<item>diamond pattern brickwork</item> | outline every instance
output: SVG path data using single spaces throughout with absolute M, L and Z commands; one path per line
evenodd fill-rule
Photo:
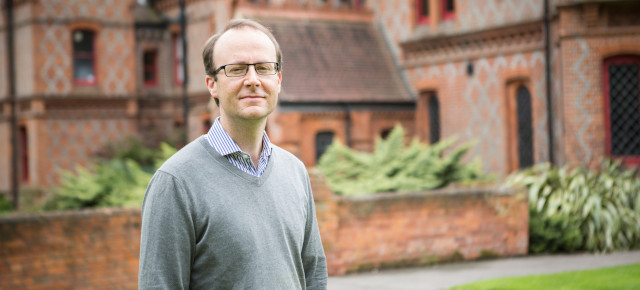
M 131 6 L 135 0 L 52 0 L 39 2 L 33 11 L 36 19 L 47 20 L 35 25 L 34 40 L 35 60 L 38 64 L 36 75 L 36 91 L 47 96 L 58 95 L 68 95 L 75 89 L 72 80 L 72 56 L 70 36 L 71 32 L 65 22 L 70 21 L 81 21 L 85 19 L 89 19 L 100 27 L 97 34 L 96 63 L 96 76 L 101 95 L 122 96 L 135 92 L 135 82 L 133 73 L 135 62 L 133 53 L 134 41 L 133 29 L 126 27 L 132 24 Z
M 71 75 L 71 58 L 69 45 L 70 39 L 70 33 L 64 26 L 52 24 L 43 24 L 37 28 L 40 41 L 36 45 L 37 54 L 35 56 L 37 63 L 39 63 L 38 74 L 39 79 L 36 83 L 37 90 L 47 95 L 69 94 L 72 90 Z
M 540 19 L 543 14 L 543 0 L 456 0 L 456 24 L 453 30 L 458 32 L 483 29 L 510 24 L 530 21 Z
M 68 170 L 73 168 L 76 164 L 85 165 L 90 161 L 92 156 L 103 146 L 109 142 L 114 142 L 134 132 L 135 127 L 131 121 L 125 118 L 115 119 L 75 119 L 52 119 L 43 121 L 43 131 L 45 135 L 43 141 L 48 140 L 37 146 L 43 146 L 40 152 L 44 152 L 43 160 L 38 171 L 43 180 L 42 185 L 47 186 L 57 183 L 59 176 L 59 171 L 62 169 Z
M 128 22 L 131 18 L 131 7 L 135 2 L 135 0 L 49 0 L 45 1 L 39 1 L 36 14 L 40 17 L 60 19 L 81 18 L 90 19 L 98 21 L 121 22 Z
M 602 72 L 603 60 L 607 57 L 619 55 L 640 54 L 640 35 L 631 35 L 617 37 L 604 36 L 600 37 L 584 37 L 576 36 L 565 39 L 559 51 L 562 62 L 560 73 L 562 77 L 562 84 L 561 88 L 563 107 L 560 115 L 564 117 L 564 129 L 566 133 L 562 136 L 563 146 L 562 150 L 568 164 L 580 164 L 595 167 L 599 166 L 601 160 L 605 157 L 606 147 L 604 99 L 602 88 Z
M 402 0 L 398 1 L 394 0 L 379 0 L 377 1 L 371 1 L 371 5 L 378 21 L 381 25 L 389 43 L 394 56 L 401 58 L 402 52 L 398 44 L 402 41 L 406 40 L 412 30 L 412 20 L 414 9 L 411 5 L 415 1 L 407 0 Z
M 543 14 L 543 0 L 455 0 L 455 18 L 452 20 L 440 21 L 437 33 L 445 32 L 449 34 L 454 34 L 490 28 L 540 19 Z M 418 36 L 436 34 L 436 31 L 430 31 L 429 24 L 416 24 L 416 5 L 414 0 L 378 0 L 370 2 L 370 4 L 390 43 L 394 54 L 402 59 L 402 52 L 399 47 L 399 43 Z
M 110 96 L 126 96 L 134 91 L 135 83 L 133 72 L 135 71 L 133 50 L 134 44 L 134 33 L 131 29 L 111 28 L 105 28 L 100 32 L 99 41 L 101 49 L 98 51 L 104 54 L 99 59 L 97 78 L 103 93 Z
M 532 99 L 534 135 L 534 162 L 548 161 L 547 116 L 544 91 L 544 60 L 542 52 L 537 52 L 490 58 L 481 58 L 474 62 L 474 76 L 467 76 L 467 62 L 450 62 L 438 65 L 419 67 L 408 71 L 412 84 L 420 90 L 421 83 L 438 84 L 437 93 L 439 97 L 441 113 L 441 133 L 444 138 L 456 135 L 463 141 L 479 140 L 478 144 L 470 151 L 469 155 L 481 157 L 486 171 L 490 172 L 507 173 L 508 169 L 505 152 L 507 152 L 506 135 L 506 118 L 504 89 L 508 80 L 506 74 L 513 71 L 530 72 L 530 75 L 519 75 L 531 80 L 530 94 Z

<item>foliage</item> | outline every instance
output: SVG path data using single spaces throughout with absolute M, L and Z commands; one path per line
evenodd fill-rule
M 140 205 L 143 199 L 146 187 L 151 178 L 154 171 L 177 150 L 164 142 L 156 151 L 151 154 L 154 158 L 152 168 L 145 170 L 139 163 L 125 154 L 111 160 L 100 161 L 88 168 L 77 166 L 74 171 L 63 171 L 61 185 L 55 189 L 53 196 L 49 199 L 45 206 L 46 210 L 76 209 L 92 207 L 125 206 L 133 206 Z
M 506 180 L 506 184 L 526 186 L 529 190 L 530 222 L 530 251 L 534 253 L 545 252 L 570 252 L 578 250 L 584 250 L 596 252 L 604 252 L 629 249 L 640 246 L 640 179 L 633 170 L 625 170 L 619 162 L 604 160 L 599 171 L 590 170 L 580 167 L 571 170 L 552 167 L 548 164 L 540 164 L 510 176 Z
M 6 213 L 12 210 L 13 209 L 13 205 L 11 201 L 6 198 L 5 197 L 5 196 L 0 194 L 0 214 Z
M 469 143 L 454 149 L 448 156 L 442 157 L 445 150 L 450 148 L 455 141 L 454 137 L 429 146 L 421 143 L 415 137 L 409 145 L 405 145 L 404 131 L 401 126 L 396 126 L 385 140 L 377 137 L 373 153 L 359 152 L 351 149 L 337 141 L 333 142 L 320 159 L 317 167 L 326 177 L 329 185 L 336 194 L 351 195 L 381 192 L 400 191 L 414 191 L 439 188 L 453 182 L 477 180 L 483 178 L 479 157 L 470 164 L 461 163 L 461 159 L 473 144 Z
M 105 161 L 105 160 L 120 159 L 122 160 L 127 159 L 133 160 L 141 166 L 146 169 L 152 168 L 156 160 L 161 157 L 161 150 L 159 150 L 157 144 L 156 146 L 145 144 L 141 138 L 137 136 L 131 135 L 118 142 L 110 143 L 103 147 L 98 154 L 99 159 Z
M 502 289 L 565 289 L 569 290 L 576 289 L 636 289 L 640 283 L 640 264 L 634 264 L 621 266 L 590 270 L 575 271 L 553 274 L 494 279 L 467 284 L 450 288 L 452 289 L 472 289 L 476 290 L 487 289 L 497 290 Z

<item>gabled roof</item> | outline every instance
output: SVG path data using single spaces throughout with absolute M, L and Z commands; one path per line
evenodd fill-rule
M 413 98 L 402 81 L 380 32 L 371 23 L 324 20 L 305 20 L 259 19 L 260 22 L 272 30 L 283 51 L 283 80 L 280 101 L 286 103 L 323 102 L 332 103 L 339 102 L 360 103 L 383 102 L 414 102 Z

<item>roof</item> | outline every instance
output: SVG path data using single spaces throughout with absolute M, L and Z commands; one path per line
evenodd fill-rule
M 385 44 L 381 34 L 371 23 L 321 20 L 304 20 L 260 19 L 260 22 L 272 30 L 283 51 L 283 74 L 282 91 L 279 98 L 281 102 L 325 102 L 329 103 L 342 102 L 356 103 L 387 102 L 414 102 L 413 98 L 402 81 L 393 61 L 392 56 Z
M 164 16 L 159 13 L 151 6 L 147 4 L 140 4 L 136 2 L 134 5 L 133 10 L 134 19 L 137 25 L 165 25 L 168 21 Z

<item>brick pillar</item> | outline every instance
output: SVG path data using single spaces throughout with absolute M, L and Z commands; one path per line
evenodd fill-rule
M 351 148 L 362 151 L 372 151 L 373 145 L 373 139 L 371 127 L 371 111 L 351 111 L 350 114 L 351 122 L 351 126 L 350 130 L 351 134 Z

